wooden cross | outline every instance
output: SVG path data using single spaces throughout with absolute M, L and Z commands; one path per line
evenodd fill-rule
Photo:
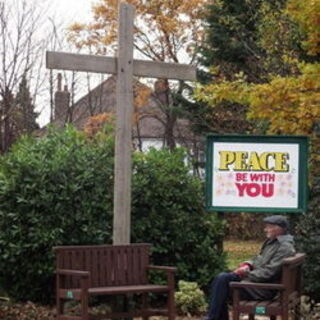
M 132 162 L 131 158 L 132 140 L 133 89 L 133 76 L 156 78 L 186 80 L 196 80 L 196 68 L 189 65 L 140 60 L 133 60 L 133 33 L 134 29 L 133 24 L 135 10 L 134 6 L 121 1 L 119 11 L 118 52 L 118 56 L 114 58 L 112 57 L 51 52 L 46 52 L 46 66 L 50 69 L 58 69 L 88 72 L 113 74 L 117 75 L 116 99 L 116 134 L 115 157 L 115 169 L 113 235 L 113 244 L 126 244 L 130 243 L 131 205 L 131 190 Z

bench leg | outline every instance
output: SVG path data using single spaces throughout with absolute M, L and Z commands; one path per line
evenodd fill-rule
M 83 293 L 82 295 L 81 302 L 81 319 L 84 320 L 89 320 L 89 306 L 88 295 Z
M 168 299 L 167 303 L 168 311 L 168 320 L 175 320 L 176 315 L 175 312 L 175 303 L 174 294 L 174 290 L 170 290 L 168 293 Z
M 142 320 L 147 320 L 150 318 L 146 315 L 145 314 L 148 309 L 148 293 L 143 293 L 142 296 L 142 308 L 143 314 L 144 314 L 142 318 L 144 319 Z
M 249 320 L 255 320 L 255 315 L 253 314 L 249 314 Z
M 240 314 L 237 309 L 236 311 L 234 307 L 233 309 L 232 316 L 233 314 L 232 320 L 239 320 L 240 318 Z
M 63 315 L 64 309 L 64 300 L 59 298 L 57 293 L 56 304 L 56 306 L 57 320 L 59 320 L 60 316 Z
M 270 315 L 270 320 L 276 320 L 277 317 L 273 315 L 271 317 Z

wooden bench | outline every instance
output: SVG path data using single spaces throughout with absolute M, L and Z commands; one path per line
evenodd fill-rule
M 175 289 L 174 276 L 175 268 L 171 267 L 155 266 L 149 265 L 149 260 L 150 244 L 131 244 L 127 245 L 75 246 L 65 246 L 55 247 L 54 250 L 56 257 L 56 288 L 57 320 L 81 320 L 113 318 L 119 318 L 141 316 L 145 319 L 152 315 L 163 315 L 168 316 L 169 320 L 173 320 L 175 316 L 174 287 Z M 89 313 L 89 300 L 90 296 L 105 295 L 128 294 L 135 294 L 137 293 L 142 295 L 142 309 L 129 312 L 111 312 L 102 316 L 93 315 Z M 163 293 L 168 294 L 166 308 L 163 310 L 153 310 L 148 308 L 147 297 L 148 293 Z M 167 276 L 167 283 L 164 285 L 159 285 L 149 284 L 147 276 L 148 270 L 160 270 L 166 272 Z M 64 313 L 64 303 L 71 299 L 79 301 L 81 308 L 81 316 L 72 316 Z
M 280 315 L 282 320 L 289 320 L 289 311 L 294 310 L 294 319 L 296 320 L 300 319 L 300 309 L 301 287 L 302 268 L 305 258 L 305 254 L 299 253 L 293 257 L 287 258 L 283 260 L 282 271 L 282 278 L 281 283 L 277 284 L 265 283 L 254 283 L 242 281 L 243 282 L 231 282 L 230 285 L 233 291 L 233 320 L 239 320 L 240 313 L 249 314 L 249 320 L 254 320 L 256 315 L 260 315 L 269 316 L 271 320 L 275 320 L 278 314 Z M 278 291 L 276 298 L 270 301 L 252 301 L 240 300 L 240 290 L 243 288 L 269 289 Z

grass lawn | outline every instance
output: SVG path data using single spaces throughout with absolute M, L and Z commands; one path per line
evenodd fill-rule
M 233 270 L 237 267 L 239 263 L 250 259 L 254 256 L 258 254 L 262 243 L 259 241 L 255 241 L 249 240 L 251 241 L 233 240 L 228 240 L 224 241 L 224 250 L 227 254 L 227 263 L 228 269 Z

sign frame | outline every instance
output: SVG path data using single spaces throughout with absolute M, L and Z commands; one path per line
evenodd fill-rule
M 207 135 L 206 150 L 206 159 L 205 174 L 206 180 L 205 184 L 206 188 L 205 194 L 206 210 L 220 212 L 253 212 L 298 213 L 306 212 L 307 208 L 308 190 L 308 152 L 309 138 L 306 136 L 285 136 L 279 135 L 275 136 L 257 135 L 227 135 L 209 134 Z M 254 207 L 252 206 L 248 207 L 242 206 L 217 206 L 213 205 L 213 179 L 214 161 L 213 157 L 214 153 L 214 143 L 222 143 L 220 142 L 234 143 L 273 144 L 294 144 L 299 146 L 299 150 L 298 159 L 299 163 L 298 168 L 299 168 L 298 183 L 298 203 L 296 208 L 288 207 Z

